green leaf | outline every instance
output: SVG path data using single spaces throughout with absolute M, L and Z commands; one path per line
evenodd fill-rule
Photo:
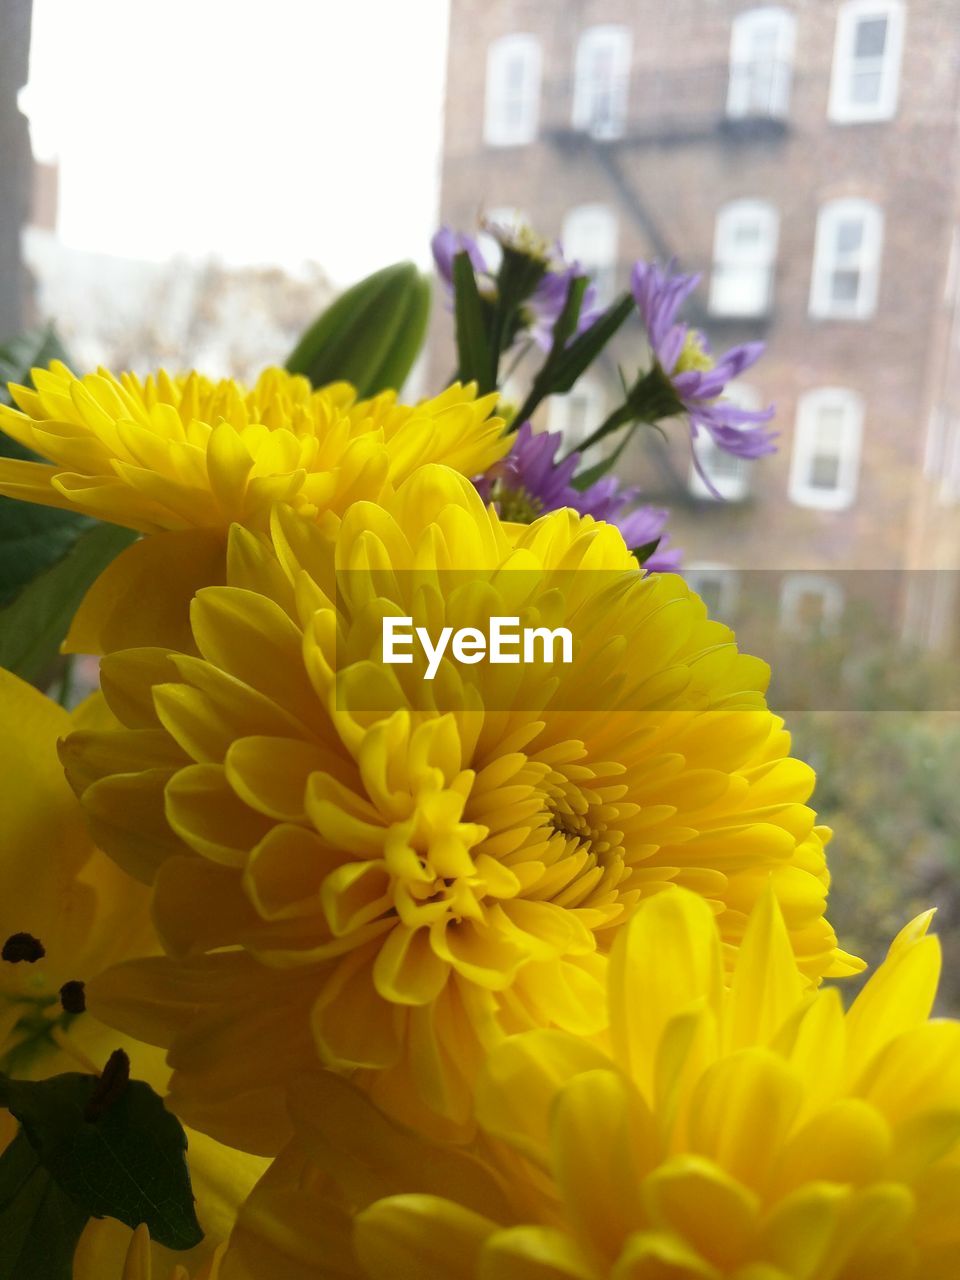
M 499 355 L 492 347 L 483 300 L 480 295 L 473 265 L 467 252 L 462 250 L 454 256 L 452 269 L 455 301 L 455 324 L 458 359 L 458 376 L 462 382 L 477 381 L 479 394 L 484 394 L 496 389 L 496 372 Z
M 341 294 L 307 329 L 285 364 L 289 371 L 307 376 L 315 388 L 341 379 L 352 383 L 361 397 L 369 397 L 389 387 L 399 387 L 405 381 L 422 347 L 428 320 L 431 294 L 429 282 L 411 262 L 392 265 L 369 276 Z
M 30 504 L 0 496 L 0 607 L 12 600 L 31 580 L 65 554 L 83 529 L 94 524 L 88 517 L 72 512 Z M 12 404 L 6 383 L 33 385 L 29 374 L 32 368 L 45 366 L 56 359 L 67 363 L 69 358 L 53 328 L 48 327 L 23 333 L 0 347 L 0 403 Z M 0 431 L 0 456 L 36 461 L 38 456 Z
M 631 295 L 625 294 L 600 315 L 597 320 L 565 346 L 554 344 L 544 364 L 535 377 L 529 394 L 511 424 L 511 430 L 516 430 L 531 416 L 540 403 L 550 395 L 567 393 L 621 327 L 634 310 L 634 301 Z M 572 301 L 568 293 L 568 304 Z
M 580 315 L 583 300 L 589 281 L 585 275 L 572 276 L 563 308 L 553 328 L 551 354 L 558 358 L 576 331 Z
M 6 388 L 7 383 L 31 385 L 29 377 L 32 368 L 48 366 L 55 359 L 69 365 L 70 359 L 53 326 L 46 326 L 37 329 L 26 331 L 0 346 L 0 403 L 11 404 L 12 400 Z M 10 452 L 1 449 L 7 456 L 30 457 L 32 453 L 9 440 Z
M 580 334 L 565 348 L 553 367 L 549 394 L 562 394 L 572 389 L 575 383 L 613 337 L 633 311 L 634 301 L 631 295 L 626 294 L 609 308 L 588 328 Z
M 86 1215 L 114 1218 L 133 1228 L 145 1222 L 153 1240 L 176 1251 L 192 1248 L 204 1238 L 196 1216 L 186 1157 L 187 1142 L 183 1128 L 148 1084 L 140 1081 L 122 1082 L 113 1096 L 102 1097 L 104 1077 L 69 1073 L 41 1081 L 3 1080 L 3 1102 L 21 1123 L 23 1133 L 43 1168 L 59 1189 Z
M 645 564 L 648 559 L 655 553 L 663 538 L 659 537 L 637 548 L 632 548 L 632 553 L 641 565 Z
M 396 308 L 394 326 L 384 347 L 383 358 L 363 394 L 370 396 L 391 388 L 400 389 L 409 375 L 423 347 L 430 313 L 432 293 L 430 281 L 426 276 L 419 274 L 407 294 L 405 306 Z
M 0 1156 L 0 1280 L 70 1280 L 74 1255 L 78 1241 L 90 1215 L 76 1204 L 57 1184 L 42 1164 L 25 1134 L 21 1130 Z
M 13 601 L 0 610 L 0 665 L 28 680 L 39 678 L 55 659 L 75 613 L 88 588 L 112 560 L 137 537 L 135 532 L 112 525 L 95 524 L 80 535 L 58 561 L 34 578 Z
M 83 515 L 23 502 L 0 496 L 0 609 L 9 604 L 34 580 L 67 554 L 84 530 L 92 528 L 95 522 Z

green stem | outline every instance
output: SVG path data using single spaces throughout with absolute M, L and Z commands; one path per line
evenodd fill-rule
M 609 415 L 600 426 L 591 433 L 586 439 L 579 443 L 566 454 L 565 458 L 575 452 L 583 454 L 593 445 L 618 428 L 633 420 L 635 416 L 629 404 L 620 406 Z

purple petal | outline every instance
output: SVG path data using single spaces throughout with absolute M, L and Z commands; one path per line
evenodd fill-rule
M 447 285 L 452 287 L 453 279 L 453 260 L 457 253 L 466 251 L 475 270 L 485 274 L 489 270 L 478 243 L 472 237 L 442 225 L 434 235 L 431 241 L 431 249 L 438 273 Z

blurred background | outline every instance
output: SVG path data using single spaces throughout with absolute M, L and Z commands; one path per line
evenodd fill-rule
M 439 222 L 476 232 L 480 215 L 531 222 L 592 271 L 605 301 L 627 287 L 634 258 L 672 259 L 703 276 L 687 313 L 718 348 L 761 338 L 768 354 L 732 392 L 750 407 L 776 402 L 780 451 L 755 463 L 706 450 L 702 462 L 722 501 L 693 472 L 685 431 L 639 431 L 617 470 L 670 512 L 673 541 L 685 550 L 685 572 L 715 612 L 776 666 L 773 705 L 788 713 L 798 752 L 820 769 L 818 807 L 836 828 L 834 917 L 847 945 L 876 960 L 893 931 L 914 911 L 935 901 L 948 958 L 944 1001 L 960 1010 L 960 672 L 957 659 L 960 552 L 960 10 L 956 0 L 787 0 L 779 6 L 724 0 L 287 0 L 0 0 L 0 340 L 52 320 L 79 367 L 196 367 L 243 377 L 284 358 L 306 324 L 344 285 L 404 257 L 428 268 L 430 235 Z M 614 407 L 620 364 L 636 366 L 639 329 L 625 329 L 603 365 L 544 411 L 544 423 L 576 444 Z M 427 350 L 411 378 L 409 396 L 441 388 L 453 365 L 450 316 L 438 292 Z

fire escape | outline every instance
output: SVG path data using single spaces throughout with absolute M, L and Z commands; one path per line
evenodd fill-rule
M 787 62 L 767 61 L 762 64 L 714 65 L 677 71 L 655 66 L 646 77 L 633 77 L 629 114 L 617 120 L 611 111 L 618 97 L 615 87 L 597 96 L 595 118 L 578 127 L 571 125 L 546 131 L 545 136 L 564 164 L 586 173 L 593 169 L 597 177 L 596 190 L 607 189 L 627 219 L 637 228 L 650 256 L 664 263 L 675 259 L 683 269 L 708 269 L 709 261 L 693 261 L 675 241 L 669 219 L 644 190 L 641 178 L 644 157 L 649 156 L 651 171 L 656 167 L 656 152 L 717 149 L 733 159 L 745 149 L 777 153 L 790 134 L 786 111 L 792 68 Z M 694 503 L 677 460 L 684 455 L 668 448 L 659 433 L 650 432 L 647 454 L 662 484 L 662 495 L 675 502 Z M 696 295 L 687 304 L 686 316 L 703 329 L 731 328 L 730 320 L 710 314 Z M 570 119 L 571 82 L 554 82 L 551 119 Z M 739 319 L 732 322 L 743 337 L 759 337 L 770 323 L 770 314 L 751 321 Z M 618 378 L 612 358 L 607 354 L 607 376 Z

